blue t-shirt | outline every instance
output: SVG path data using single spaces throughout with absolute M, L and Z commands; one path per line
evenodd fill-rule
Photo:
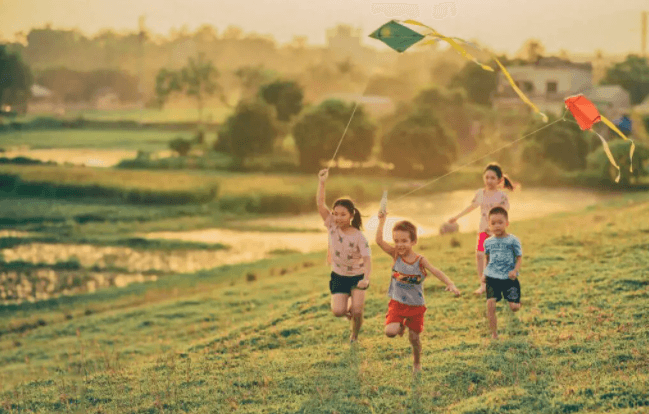
M 520 241 L 516 236 L 510 234 L 505 237 L 500 238 L 493 236 L 486 239 L 484 243 L 484 251 L 485 255 L 489 255 L 489 262 L 484 272 L 485 276 L 498 279 L 508 279 L 509 272 L 513 270 L 515 266 L 517 257 L 522 255 L 522 247 Z

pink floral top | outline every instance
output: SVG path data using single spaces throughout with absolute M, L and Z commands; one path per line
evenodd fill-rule
M 336 225 L 332 214 L 323 222 L 328 229 L 329 237 L 328 261 L 331 265 L 334 272 L 342 276 L 354 276 L 361 275 L 365 273 L 363 257 L 371 257 L 371 251 L 367 240 L 362 232 L 356 229 L 352 234 L 346 234 Z
M 479 232 L 485 232 L 490 234 L 488 222 L 488 214 L 491 209 L 495 207 L 500 206 L 509 211 L 510 206 L 507 195 L 502 190 L 495 190 L 491 195 L 485 196 L 485 192 L 484 188 L 476 191 L 474 198 L 471 203 L 472 205 L 481 207 L 481 215 L 479 227 Z

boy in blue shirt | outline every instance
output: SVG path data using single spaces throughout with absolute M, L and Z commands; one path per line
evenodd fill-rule
M 522 259 L 522 245 L 516 236 L 507 233 L 506 229 L 509 224 L 507 211 L 501 207 L 496 207 L 490 210 L 488 217 L 490 230 L 493 235 L 484 242 L 484 251 L 487 264 L 481 280 L 486 283 L 487 305 L 487 315 L 493 339 L 498 339 L 496 312 L 496 303 L 504 297 L 509 303 L 510 309 L 514 312 L 518 311 L 521 306 L 520 301 L 521 291 L 518 277 Z

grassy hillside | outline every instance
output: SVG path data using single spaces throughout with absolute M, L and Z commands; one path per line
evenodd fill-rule
M 419 250 L 452 278 L 465 295 L 454 299 L 434 277 L 426 281 L 427 312 L 423 343 L 423 372 L 418 380 L 411 379 L 412 358 L 407 338 L 389 339 L 382 334 L 391 259 L 374 248 L 372 284 L 366 299 L 365 320 L 358 346 L 349 347 L 347 321 L 334 318 L 329 311 L 328 273 L 323 253 L 286 256 L 249 265 L 231 266 L 204 272 L 166 277 L 149 284 L 0 308 L 0 413 L 19 412 L 149 413 L 168 412 L 224 413 L 501 413 L 646 412 L 649 408 L 649 241 L 649 199 L 644 195 L 622 197 L 614 204 L 510 225 L 510 231 L 521 238 L 525 254 L 521 274 L 523 309 L 515 316 L 500 303 L 498 312 L 501 340 L 495 344 L 488 341 L 484 298 L 475 298 L 470 293 L 476 286 L 473 251 L 474 236 L 470 234 L 456 236 L 462 247 L 452 247 L 448 236 L 421 240 Z

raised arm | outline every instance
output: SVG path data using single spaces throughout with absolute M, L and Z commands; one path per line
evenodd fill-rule
M 441 281 L 446 285 L 446 290 L 453 292 L 456 296 L 460 296 L 461 294 L 460 292 L 451 280 L 440 270 L 436 268 L 429 263 L 426 258 L 422 257 L 421 259 L 424 267 L 429 271 L 437 278 Z
M 383 240 L 383 235 L 384 227 L 387 215 L 388 213 L 378 212 L 379 222 L 376 235 L 376 240 L 377 245 L 382 248 L 381 249 L 392 257 L 394 256 L 396 249 L 392 246 Z
M 323 169 L 318 173 L 319 181 L 316 198 L 318 209 L 318 211 L 324 221 L 330 216 L 330 212 L 326 206 L 325 201 L 325 183 L 328 176 L 328 169 Z

